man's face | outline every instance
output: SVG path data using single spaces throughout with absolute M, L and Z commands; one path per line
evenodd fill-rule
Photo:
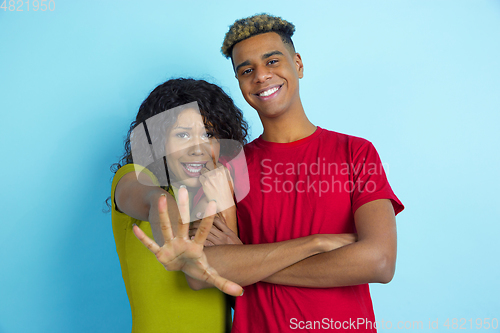
M 241 91 L 246 101 L 257 110 L 261 118 L 273 118 L 278 117 L 300 104 L 298 79 L 303 77 L 303 65 L 299 54 L 292 53 L 277 33 L 271 32 L 251 37 L 236 44 L 233 49 L 232 56 L 234 67 Z

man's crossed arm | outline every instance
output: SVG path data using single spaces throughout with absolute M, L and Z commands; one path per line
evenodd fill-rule
M 215 284 L 219 289 L 228 292 L 214 281 L 235 282 L 243 286 L 252 284 L 259 281 L 289 285 L 315 287 L 329 287 L 351 285 L 372 282 L 389 282 L 394 273 L 396 253 L 396 233 L 394 212 L 390 200 L 376 200 L 360 207 L 355 214 L 355 221 L 358 234 L 358 241 L 354 243 L 354 236 L 349 234 L 331 235 L 314 235 L 278 243 L 251 245 L 225 245 L 206 247 L 203 251 L 204 256 L 194 260 L 204 259 L 208 262 L 175 268 L 185 272 L 192 288 L 197 289 L 204 288 Z M 158 211 L 158 201 L 161 194 L 166 194 L 161 189 L 143 185 L 138 182 L 134 175 L 125 175 L 117 185 L 115 200 L 119 209 L 130 216 L 143 220 L 149 220 L 157 243 L 164 244 L 160 230 L 170 228 L 176 236 L 177 223 L 170 224 L 170 219 L 176 221 L 175 202 L 171 196 L 167 194 L 168 201 L 162 207 L 169 212 L 161 216 L 175 216 L 161 220 Z M 173 257 L 157 255 L 161 248 L 135 228 L 136 234 L 142 242 L 152 250 L 152 246 L 158 259 L 167 269 L 172 270 L 172 266 L 168 267 Z M 205 241 L 208 234 L 207 230 L 202 230 L 196 242 Z M 186 253 L 169 252 L 177 260 Z M 186 235 L 182 235 L 184 242 L 195 242 Z M 210 284 L 197 282 L 197 280 L 207 280 Z M 184 267 L 188 267 L 192 270 L 186 273 Z M 233 290 L 238 289 L 230 284 Z M 205 223 L 204 228 L 209 224 Z
M 260 281 L 278 284 L 287 285 L 322 288 L 355 285 L 367 283 L 388 283 L 394 276 L 396 256 L 396 228 L 394 211 L 390 200 L 382 199 L 370 202 L 362 206 L 356 211 L 354 216 L 358 238 L 355 243 L 351 234 L 327 235 L 316 235 L 328 237 L 328 241 L 332 242 L 332 250 L 317 254 L 298 261 L 270 275 L 262 277 L 271 272 L 264 267 L 265 263 L 255 265 L 252 260 L 254 253 L 250 245 L 238 246 L 242 251 L 236 251 L 237 245 L 221 245 L 204 248 L 208 261 L 221 275 L 244 286 Z M 272 259 L 282 262 L 286 259 L 286 254 L 281 253 Z M 276 248 L 279 243 L 265 244 Z M 199 288 L 199 284 L 193 283 Z

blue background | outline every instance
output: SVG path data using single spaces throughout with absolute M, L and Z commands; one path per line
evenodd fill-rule
M 121 156 L 124 136 L 143 99 L 157 85 L 170 78 L 184 76 L 207 79 L 222 86 L 235 99 L 251 125 L 252 140 L 263 131 L 255 111 L 243 101 L 230 63 L 219 52 L 225 32 L 234 20 L 265 11 L 280 16 L 296 24 L 295 45 L 305 64 L 305 74 L 301 82 L 301 95 L 306 112 L 313 123 L 332 130 L 366 138 L 375 144 L 386 167 L 393 189 L 407 207 L 397 218 L 399 242 L 396 278 L 388 285 L 371 285 L 377 320 L 392 323 L 422 321 L 427 331 L 429 321 L 439 320 L 439 331 L 443 331 L 446 318 L 474 319 L 500 317 L 499 222 L 498 186 L 500 103 L 500 1 L 428 1 L 255 1 L 240 3 L 232 1 L 55 1 L 55 11 L 18 11 L 0 10 L 0 67 L 1 157 L 0 308 L 0 332 L 126 332 L 131 330 L 131 315 L 113 239 L 110 216 L 101 211 L 110 192 L 111 166 Z

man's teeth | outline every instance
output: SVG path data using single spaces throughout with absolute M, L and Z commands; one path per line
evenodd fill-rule
M 195 173 L 200 171 L 203 168 L 204 164 L 197 164 L 191 163 L 189 164 L 184 164 L 186 168 L 189 172 Z
M 259 96 L 264 97 L 268 96 L 279 90 L 279 87 L 275 87 L 275 88 L 270 89 L 263 92 L 259 94 Z

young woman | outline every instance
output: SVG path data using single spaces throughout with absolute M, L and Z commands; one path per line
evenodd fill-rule
M 133 323 L 132 332 L 230 332 L 230 311 L 223 293 L 214 288 L 197 291 L 191 290 L 183 273 L 179 271 L 167 271 L 149 252 L 134 235 L 134 225 L 162 246 L 164 239 L 158 222 L 163 211 L 168 208 L 169 219 L 176 222 L 179 217 L 175 197 L 187 190 L 192 205 L 190 221 L 202 216 L 209 202 L 216 195 L 212 178 L 206 172 L 219 172 L 224 169 L 219 162 L 225 159 L 220 156 L 233 153 L 229 147 L 221 143 L 227 141 L 238 142 L 241 146 L 246 142 L 247 126 L 240 111 L 229 97 L 217 86 L 201 80 L 185 79 L 173 79 L 162 84 L 153 90 L 140 107 L 136 119 L 131 125 L 125 144 L 125 153 L 120 162 L 114 165 L 115 176 L 113 180 L 111 197 L 113 230 L 125 284 L 131 307 Z M 220 234 L 238 243 L 236 226 L 235 207 L 221 207 L 216 223 L 221 230 Z M 137 166 L 138 160 L 156 160 L 148 165 Z M 212 234 L 206 241 L 207 246 L 217 242 Z M 171 223 L 175 233 L 175 224 Z M 140 133 L 146 135 L 142 139 Z M 216 171 L 214 164 L 219 167 Z

